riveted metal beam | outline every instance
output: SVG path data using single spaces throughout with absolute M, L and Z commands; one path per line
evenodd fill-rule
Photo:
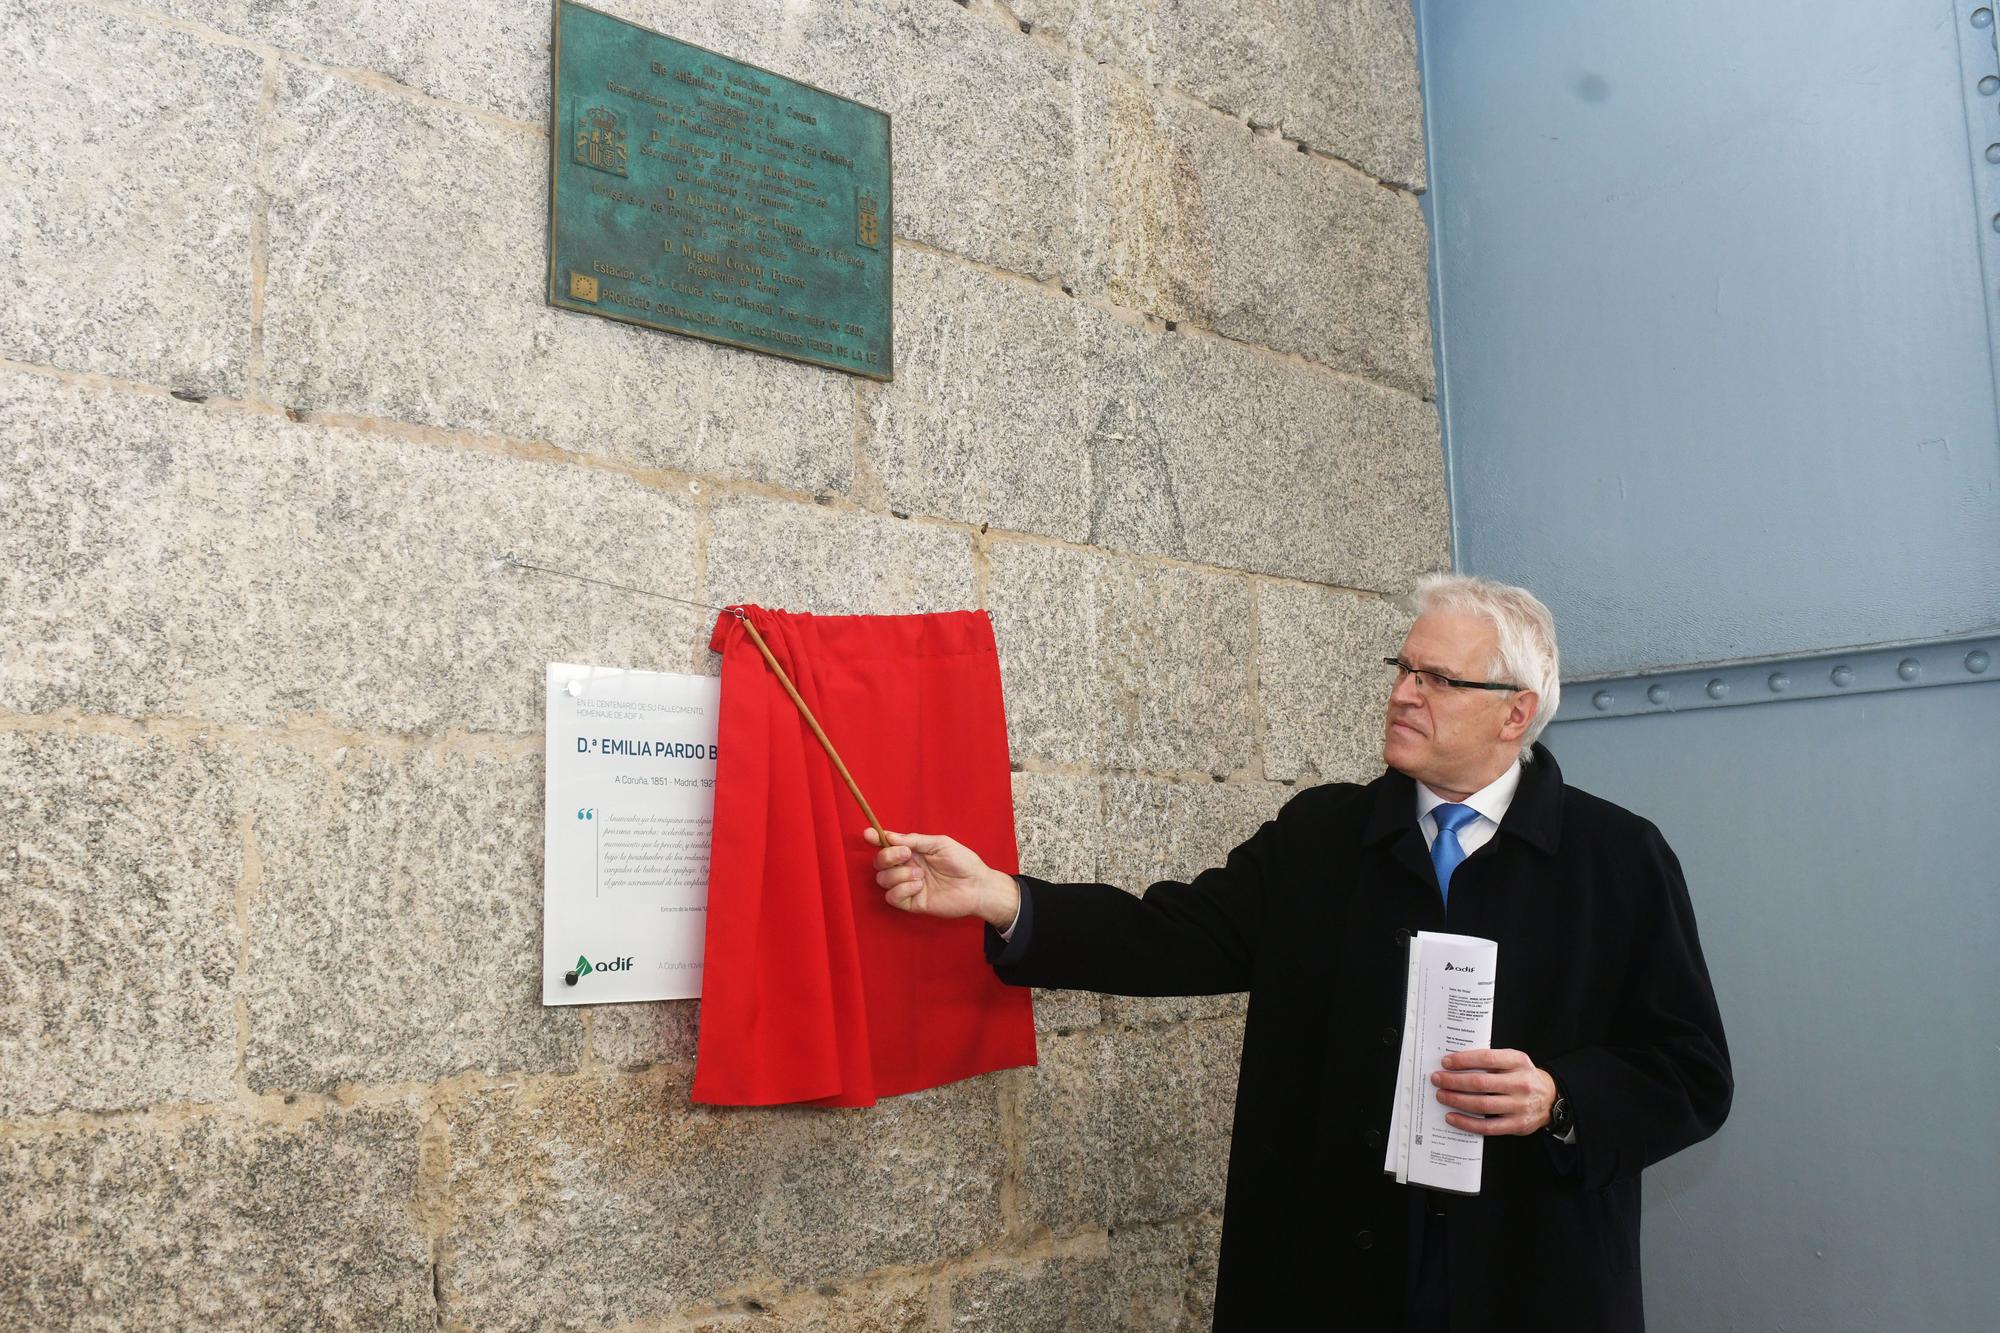
M 2000 389 L 2000 47 L 1995 38 L 2000 32 L 2000 0 L 1954 0 L 1960 62 L 1960 80 L 1965 109 L 1981 262 L 1990 347 L 1993 356 L 1996 389 Z
M 1556 721 L 1628 716 L 1986 682 L 2000 680 L 2000 632 L 1868 647 L 1842 651 L 1776 656 L 1664 671 L 1598 676 L 1565 681 Z

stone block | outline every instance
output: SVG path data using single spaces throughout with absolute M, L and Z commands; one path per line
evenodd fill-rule
M 1191 1330 L 1211 1329 L 1214 1316 L 1214 1302 L 1222 1224 L 1221 1217 L 1214 1215 L 1204 1215 L 1190 1221 L 1189 1268 L 1187 1280 L 1188 1320 Z
M 230 1098 L 237 1055 L 232 989 L 236 967 L 235 897 L 243 863 L 229 765 L 205 743 L 56 733 L 0 732 L 0 916 L 8 922 L 0 951 L 0 1117 L 137 1107 L 163 1102 L 215 1101 Z
M 978 1248 L 1000 1233 L 999 1193 L 1004 1160 L 994 1079 L 977 1079 L 885 1102 L 864 1112 L 798 1108 L 747 1110 L 689 1106 L 686 1080 L 627 1076 L 543 1081 L 473 1094 L 448 1110 L 452 1224 L 443 1241 L 446 1314 L 482 1329 L 645 1324 L 741 1289 L 803 1288 L 884 1268 L 919 1265 Z
M 1232 577 L 1128 561 L 1066 548 L 1006 542 L 992 548 L 989 602 L 996 623 L 1014 754 L 1115 768 L 1230 773 L 1242 768 L 1251 756 L 1248 616 L 1252 603 L 1246 582 Z
M 1393 674 L 1379 659 L 1398 650 L 1411 618 L 1393 601 L 1298 585 L 1270 584 L 1259 587 L 1259 670 L 1266 777 L 1293 780 L 1302 786 L 1328 781 L 1368 782 L 1381 773 L 1384 712 Z
M 1158 1028 L 1098 1029 L 1044 1040 L 1023 1120 L 1036 1129 L 1025 1138 L 1022 1196 L 1025 1215 L 1061 1234 L 1082 1228 L 1164 1221 L 1221 1209 L 1241 1038 L 1241 1023 L 1233 1019 L 1211 1019 Z
M 1138 895 L 1160 880 L 1186 881 L 1207 868 L 1224 865 L 1229 851 L 1249 838 L 1292 794 L 1288 789 L 1265 782 L 1181 783 L 1112 777 L 1105 782 L 1104 832 L 1097 878 Z M 1112 997 L 1106 1000 L 1106 1019 L 1117 1023 L 1142 1024 L 1241 1014 L 1245 1008 L 1244 994 L 1175 997 Z
M 1236 123 L 1114 75 L 1110 80 L 1108 142 L 1093 179 L 1108 214 L 1107 291 L 1112 302 L 1216 331 L 1230 338 L 1286 351 L 1423 397 L 1433 389 L 1427 285 L 1428 234 L 1415 201 L 1341 166 L 1299 152 L 1277 139 L 1254 135 Z
M 861 391 L 862 443 L 892 509 L 1083 540 L 1088 529 L 1090 473 L 1077 460 L 1086 373 L 1079 327 L 1080 304 L 1041 289 L 927 253 L 902 249 L 896 256 L 896 380 L 889 384 L 864 384 Z
M 772 608 L 827 614 L 898 614 L 967 609 L 976 606 L 968 533 L 925 523 L 745 495 L 718 501 L 714 507 L 704 599 L 717 604 L 753 603 Z
M 1088 553 L 1047 546 L 1001 543 L 991 551 L 988 601 L 994 620 L 1004 688 L 1011 751 L 1017 761 L 1030 755 L 1065 762 L 1091 762 L 1099 757 L 1104 724 L 1093 712 L 1101 693 L 1095 656 L 1096 583 L 1106 575 L 1107 560 Z
M 895 233 L 945 251 L 1045 280 L 1077 281 L 1096 262 L 1100 226 L 1085 197 L 1081 159 L 1103 140 L 1103 83 L 1092 65 L 993 21 L 993 15 L 924 0 L 827 0 L 806 10 L 795 40 L 801 78 L 892 114 Z
M 747 1297 L 712 1315 L 673 1325 L 674 1333 L 809 1333 L 926 1333 L 933 1328 L 930 1284 L 919 1279 L 882 1284 L 793 1294 L 775 1300 Z
M 463 729 L 540 733 L 544 664 L 557 660 L 685 670 L 705 645 L 708 613 L 545 576 L 494 569 L 489 558 L 501 550 L 617 582 L 680 592 L 693 588 L 697 521 L 693 501 L 599 470 L 540 463 L 202 408 L 152 396 L 82 389 L 33 376 L 0 374 L 0 489 L 10 521 L 0 529 L 0 706 L 27 713 L 63 709 L 265 725 L 305 714 L 400 731 Z
M 1279 0 L 1283 39 L 1294 54 L 1285 82 L 1281 116 L 1285 135 L 1351 162 L 1381 180 L 1420 191 L 1428 187 L 1414 7 L 1405 0 Z
M 1051 41 L 1071 46 L 1099 63 L 1111 64 L 1148 82 L 1155 81 L 1159 42 L 1158 25 L 1160 0 L 1009 0 L 1008 9 L 1022 22 L 1027 23 L 1034 34 Z
M 699 1003 L 696 999 L 597 1005 L 589 1008 L 589 1047 L 596 1060 L 617 1069 L 636 1070 L 656 1065 L 692 1065 L 696 1050 Z
M 9 1224 L 0 1230 L 0 1323 L 10 1328 L 263 1330 L 277 1328 L 432 1329 L 430 1242 L 420 1233 L 413 1203 L 418 1187 L 418 1119 L 406 1108 L 366 1108 L 318 1115 L 293 1128 L 253 1123 L 225 1113 L 79 1132 L 21 1133 L 0 1144 L 0 1200 Z
M 291 408 L 394 418 L 453 430 L 535 440 L 633 465 L 749 479 L 811 492 L 845 489 L 852 476 L 853 389 L 844 374 L 545 305 L 547 139 L 462 112 L 287 64 L 280 83 L 271 153 L 269 256 L 264 332 L 270 395 Z
M 1247 995 L 1243 993 L 1226 993 L 1214 995 L 1168 996 L 1154 997 L 1108 996 L 1104 1002 L 1104 1021 L 1126 1027 L 1153 1027 L 1199 1019 L 1220 1019 L 1239 1018 L 1247 1012 Z
M 1147 331 L 1104 317 L 1091 324 L 1087 451 L 1093 491 L 1089 543 L 1344 586 L 1402 590 L 1420 573 L 1448 564 L 1448 515 L 1441 443 L 1435 406 L 1410 395 L 1213 337 Z
M 524 961 L 541 957 L 542 759 L 424 752 L 393 756 L 346 748 L 323 758 L 275 745 L 245 755 L 241 784 L 253 812 L 252 835 L 259 866 L 249 898 L 250 948 L 244 991 L 250 1020 L 245 1073 L 253 1090 L 330 1090 L 344 1083 L 429 1082 L 469 1069 L 491 1073 L 569 1069 L 581 1062 L 582 1014 L 574 1007 L 542 1008 L 540 978 Z
M 1060 882 L 1095 881 L 1103 828 L 1099 779 L 1087 776 L 1036 772 L 1013 773 L 1012 785 L 1021 870 L 1041 878 Z
M 1269 782 L 1175 782 L 1113 776 L 1105 781 L 1104 829 L 1097 879 L 1140 893 L 1157 880 L 1187 880 L 1206 868 L 1224 865 L 1229 851 L 1250 838 L 1294 793 L 1288 789 Z
M 1099 780 L 1090 777 L 1044 773 L 1018 772 L 1012 776 L 1021 871 L 1056 882 L 1093 882 L 1096 878 L 1097 851 L 1101 832 Z M 1070 1031 L 1100 1021 L 1101 997 L 1086 991 L 1037 989 L 1034 998 L 1036 1023 L 1040 1032 Z
M 1094 992 L 1071 990 L 1037 989 L 1033 996 L 1034 1014 L 1038 1037 L 1064 1034 L 1095 1025 L 1102 1020 L 1103 999 Z
M 483 0 L 475 6 L 445 0 L 418 0 L 369 10 L 360 22 L 350 7 L 312 3 L 270 3 L 266 0 L 160 0 L 160 12 L 254 43 L 274 47 L 320 64 L 378 74 L 434 98 L 461 103 L 498 116 L 539 125 L 546 123 L 550 80 L 551 4 L 546 0 Z M 745 4 L 742 0 L 606 0 L 595 7 L 642 26 L 759 64 L 769 64 L 775 43 L 782 40 L 780 7 L 774 3 Z
M 1016 0 L 1009 7 L 1039 35 L 1074 47 L 1101 64 L 1108 64 L 1152 86 L 1170 88 L 1226 116 L 1264 126 L 1278 124 L 1293 72 L 1286 11 L 1291 0 L 1253 5 L 1231 4 L 1221 0 Z M 1321 56 L 1329 65 L 1339 58 L 1328 53 Z
M 157 383 L 211 395 L 241 397 L 246 383 L 251 317 L 251 230 L 263 59 L 252 52 L 209 45 L 187 35 L 79 5 L 10 2 L 0 8 L 0 78 L 8 90 L 8 111 L 0 120 L 0 158 L 12 164 L 0 208 L 0 254 L 7 257 L 7 298 L 0 302 L 0 356 Z
M 1188 1264 L 1186 1227 L 1171 1224 L 1118 1229 L 1108 1239 L 1098 1236 L 1059 1255 L 988 1269 L 956 1278 L 951 1284 L 952 1328 L 973 1333 L 1004 1329 L 1011 1333 L 1171 1333 L 1191 1329 L 1186 1316 L 1184 1277 Z
M 1401 0 L 1281 0 L 1249 7 L 1217 0 L 1015 0 L 1009 8 L 1037 32 L 1154 85 L 1168 86 L 1224 114 L 1269 128 L 1354 164 L 1380 180 L 1422 190 L 1426 180 L 1413 9 Z

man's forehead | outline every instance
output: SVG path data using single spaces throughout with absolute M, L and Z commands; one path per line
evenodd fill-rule
M 1490 654 L 1497 641 L 1497 635 L 1490 621 L 1481 616 L 1444 612 L 1428 612 L 1416 620 L 1405 638 L 1403 655 L 1413 666 L 1466 668 L 1474 661 Z

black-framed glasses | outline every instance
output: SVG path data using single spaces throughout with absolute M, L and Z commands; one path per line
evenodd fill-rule
M 1396 669 L 1398 684 L 1405 675 L 1414 676 L 1420 689 L 1426 692 L 1448 689 L 1467 689 L 1497 691 L 1518 691 L 1526 688 L 1506 683 L 1474 681 L 1453 678 L 1438 672 L 1413 666 L 1398 657 L 1385 657 L 1382 662 Z

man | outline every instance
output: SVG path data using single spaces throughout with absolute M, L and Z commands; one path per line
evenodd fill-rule
M 1443 574 L 1420 582 L 1385 714 L 1383 775 L 1367 785 L 1330 784 L 1301 792 L 1218 868 L 1132 896 L 1106 885 L 1058 885 L 996 873 L 948 837 L 894 834 L 875 862 L 891 905 L 944 918 L 976 914 L 989 923 L 989 958 L 1008 983 L 1146 995 L 1249 991 L 1215 1308 L 1216 1329 L 1637 1330 L 1643 1327 L 1638 1253 L 1641 1169 L 1716 1131 L 1733 1092 L 1727 1049 L 1680 867 L 1657 829 L 1632 813 L 1564 784 L 1552 755 L 1534 740 L 1555 710 L 1559 688 L 1553 618 L 1525 589 Z M 1382 1169 L 1399 1050 L 1407 942 L 1419 929 L 1477 935 L 1499 942 L 1492 1050 L 1460 1052 L 1428 1076 L 1455 1126 L 1487 1137 L 1481 1193 L 1463 1197 L 1398 1185 Z

